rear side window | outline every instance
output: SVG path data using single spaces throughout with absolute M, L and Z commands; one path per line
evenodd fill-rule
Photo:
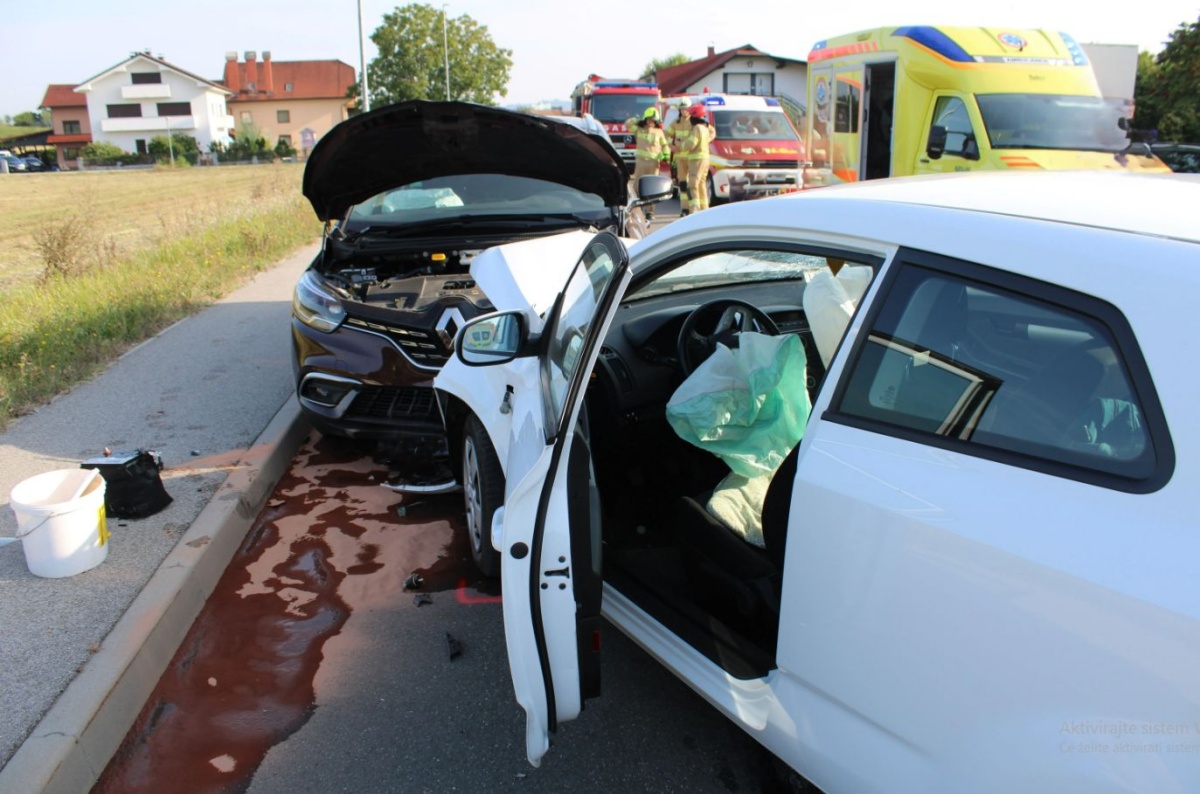
M 834 401 L 837 414 L 918 437 L 940 440 L 958 449 L 1077 479 L 1098 479 L 1123 490 L 1148 491 L 1173 459 L 1149 377 L 1135 377 L 1127 351 L 1133 349 L 1132 334 L 1114 308 L 1092 298 L 1077 296 L 1082 309 L 1058 299 L 1067 291 L 1052 287 L 1055 299 L 907 264 L 900 271 L 871 322 L 869 334 L 858 346 L 849 375 Z M 1096 314 L 1085 311 L 1089 303 L 1104 309 Z M 1137 354 L 1137 371 L 1146 369 Z M 1118 330 L 1127 344 L 1117 344 Z

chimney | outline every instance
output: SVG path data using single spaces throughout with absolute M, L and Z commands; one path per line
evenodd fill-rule
M 256 51 L 246 51 L 245 56 L 247 89 L 254 93 L 258 88 L 258 82 L 256 58 Z
M 262 81 L 263 83 L 262 90 L 268 94 L 273 93 L 273 72 L 270 51 L 263 51 L 262 72 Z
M 237 55 L 236 51 L 227 51 L 224 75 L 224 80 L 226 88 L 233 92 L 236 97 L 240 89 L 239 73 Z
M 707 57 L 715 57 L 715 50 L 714 46 L 710 44 L 707 49 Z

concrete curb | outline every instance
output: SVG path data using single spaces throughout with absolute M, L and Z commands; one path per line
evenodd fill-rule
M 136 597 L 79 675 L 74 679 L 0 772 L 0 791 L 10 794 L 77 794 L 91 789 L 116 751 L 283 473 L 310 429 L 293 396 L 287 400 Z

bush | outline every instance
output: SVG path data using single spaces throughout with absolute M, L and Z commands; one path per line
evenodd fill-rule
M 200 150 L 199 144 L 194 137 L 178 133 L 172 133 L 169 142 L 167 136 L 163 135 L 157 136 L 151 139 L 147 147 L 147 152 L 161 162 L 170 158 L 172 151 L 176 159 L 184 158 L 189 154 L 198 154 Z
M 61 219 L 41 227 L 33 233 L 34 243 L 44 264 L 42 275 L 43 283 L 55 278 L 67 279 L 80 276 L 91 270 L 90 252 L 94 231 L 83 215 L 72 213 Z
M 116 162 L 127 156 L 126 152 L 118 146 L 106 141 L 95 141 L 84 146 L 82 151 L 83 159 L 90 161 L 109 161 Z

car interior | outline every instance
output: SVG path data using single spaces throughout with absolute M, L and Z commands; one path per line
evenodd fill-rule
M 603 345 L 586 401 L 593 466 L 603 508 L 603 578 L 673 631 L 736 677 L 758 678 L 774 666 L 784 549 L 796 445 L 755 495 L 761 502 L 761 545 L 754 545 L 712 511 L 714 492 L 731 471 L 719 456 L 685 441 L 668 421 L 667 404 L 687 375 L 698 368 L 719 343 L 735 348 L 742 332 L 799 336 L 803 371 L 799 393 L 787 397 L 810 405 L 824 378 L 825 366 L 873 273 L 870 261 L 849 262 L 816 252 L 724 251 L 705 255 L 655 282 L 631 288 Z M 819 318 L 826 353 L 821 352 L 809 315 Z M 849 292 L 833 277 L 840 270 Z
M 799 443 L 792 446 L 755 495 L 761 502 L 761 542 L 752 544 L 713 507 L 714 492 L 732 470 L 722 458 L 683 439 L 669 420 L 668 404 L 683 381 L 719 343 L 732 347 L 745 332 L 799 336 L 804 354 L 803 393 L 785 394 L 785 400 L 813 404 L 825 378 L 825 369 L 880 263 L 865 256 L 855 260 L 820 252 L 725 251 L 706 254 L 653 282 L 632 285 L 603 342 L 585 402 L 595 481 L 602 505 L 603 579 L 724 670 L 738 678 L 760 678 L 775 667 L 784 556 Z M 872 423 L 988 447 L 1026 459 L 1048 461 L 1072 471 L 1143 474 L 1151 451 L 1137 399 L 1110 335 L 1094 321 L 1058 307 L 914 267 L 906 267 L 892 284 L 841 392 L 833 395 L 832 411 Z

